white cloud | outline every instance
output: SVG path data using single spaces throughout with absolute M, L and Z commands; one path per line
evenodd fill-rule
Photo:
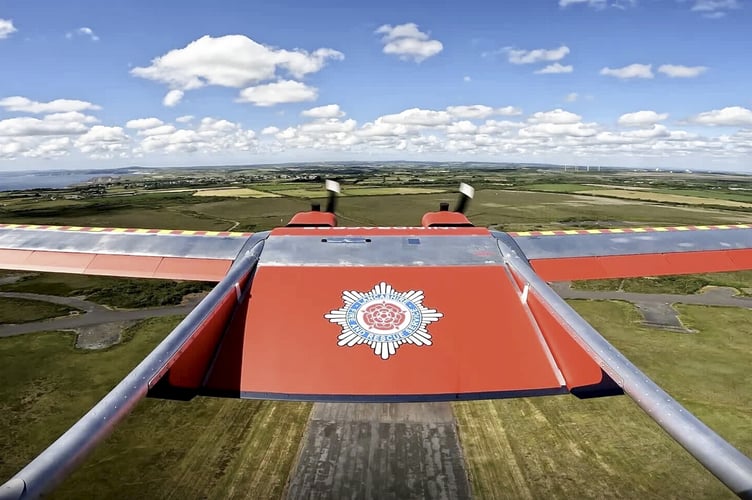
M 176 127 L 172 125 L 162 125 L 151 128 L 144 129 L 138 131 L 137 134 L 141 136 L 150 136 L 170 134 L 176 130 Z
M 565 101 L 568 102 L 575 102 L 579 98 L 579 94 L 576 92 L 571 92 L 573 93 L 569 93 L 565 98 Z
M 143 137 L 137 147 L 133 150 L 134 154 L 141 156 L 147 154 L 212 154 L 231 151 L 239 152 L 252 150 L 256 147 L 255 131 L 248 129 L 244 129 L 241 125 L 226 120 L 209 117 L 204 117 L 197 124 L 190 128 L 178 129 L 170 125 L 164 125 L 143 131 L 138 134 Z
M 100 40 L 99 36 L 96 35 L 91 28 L 87 27 L 82 27 L 70 32 L 66 33 L 66 38 L 70 39 L 76 36 L 84 36 L 88 37 L 95 42 Z
M 691 78 L 696 77 L 705 72 L 708 68 L 704 66 L 688 66 L 665 64 L 658 67 L 658 72 L 662 73 L 672 78 Z
M 529 64 L 541 62 L 547 62 L 558 61 L 562 59 L 571 52 L 567 46 L 561 46 L 554 49 L 535 49 L 531 50 L 513 49 L 510 48 L 506 50 L 509 62 L 515 64 Z
M 512 116 L 522 114 L 521 110 L 512 106 L 508 106 L 500 108 L 494 108 L 484 105 L 465 105 L 461 106 L 450 106 L 446 108 L 446 112 L 455 117 L 463 119 L 481 119 L 486 118 L 492 115 L 499 115 Z
M 194 115 L 184 115 L 176 118 L 175 121 L 179 123 L 186 123 L 190 122 L 194 119 Z
M 338 118 L 344 116 L 345 114 L 342 110 L 341 112 L 339 105 L 335 104 L 326 105 L 312 108 L 302 111 L 301 114 L 302 116 L 321 119 L 322 118 Z
M 29 147 L 23 154 L 23 156 L 31 158 L 51 159 L 65 156 L 69 154 L 72 141 L 69 137 L 56 137 L 52 138 L 46 139 L 36 145 Z
M 559 0 L 559 7 L 566 7 L 571 5 L 584 4 L 594 8 L 600 9 L 604 8 L 607 4 L 607 0 Z
M 545 112 L 535 112 L 528 120 L 529 122 L 534 123 L 567 124 L 575 124 L 581 121 L 582 117 L 579 115 L 558 108 L 554 110 Z
M 25 97 L 18 96 L 6 97 L 0 100 L 0 106 L 8 111 L 32 113 L 36 114 L 53 113 L 90 110 L 99 110 L 101 107 L 86 101 L 67 99 L 58 99 L 47 102 L 41 102 L 33 101 Z
M 611 7 L 616 8 L 620 10 L 627 10 L 625 9 L 636 7 L 638 3 L 638 0 L 615 0 L 611 5 Z
M 537 123 L 521 129 L 520 128 L 519 135 L 525 137 L 569 136 L 576 137 L 589 137 L 598 134 L 597 128 L 593 124 L 573 123 Z
M 485 118 L 494 114 L 494 110 L 492 107 L 484 105 L 470 105 L 466 106 L 450 106 L 445 109 L 451 115 L 455 117 L 467 119 L 474 119 Z
M 700 12 L 705 18 L 716 19 L 726 16 L 728 10 L 736 9 L 740 8 L 740 3 L 736 0 L 695 0 L 691 10 L 695 12 Z
M 229 35 L 215 38 L 207 35 L 190 43 L 186 47 L 172 50 L 165 54 L 152 60 L 151 65 L 144 67 L 137 67 L 131 70 L 132 75 L 166 84 L 171 90 L 165 97 L 164 102 L 165 106 L 174 106 L 182 97 L 182 92 L 211 85 L 235 88 L 264 88 L 263 86 L 251 87 L 260 83 L 277 79 L 283 73 L 299 79 L 309 74 L 320 71 L 329 60 L 340 60 L 344 58 L 342 53 L 329 48 L 320 48 L 310 53 L 301 49 L 286 50 L 262 45 L 243 35 Z
M 163 121 L 155 117 L 150 117 L 148 118 L 143 118 L 131 120 L 126 123 L 126 128 L 135 129 L 139 129 L 139 130 L 152 128 L 157 127 L 163 125 Z
M 261 107 L 267 107 L 282 103 L 310 101 L 315 100 L 318 96 L 318 90 L 301 82 L 289 80 L 281 81 L 259 86 L 246 88 L 241 91 L 237 102 L 248 102 Z
M 642 110 L 637 112 L 622 114 L 617 121 L 618 125 L 634 127 L 642 127 L 655 124 L 668 118 L 668 113 L 662 113 L 660 114 L 651 110 Z
M 535 71 L 536 74 L 550 74 L 569 73 L 573 72 L 573 65 L 562 65 L 557 62 L 547 66 L 539 70 Z
M 74 144 L 81 152 L 87 154 L 93 158 L 99 158 L 103 159 L 112 158 L 117 153 L 125 153 L 128 149 L 129 137 L 125 133 L 121 127 L 112 127 L 99 125 L 95 125 L 84 134 L 77 139 Z
M 162 102 L 164 106 L 169 107 L 173 107 L 177 105 L 181 101 L 184 96 L 184 91 L 176 89 L 171 89 L 173 90 L 168 91 L 164 97 Z
M 632 64 L 624 67 L 612 69 L 613 68 L 605 67 L 600 70 L 600 75 L 611 76 L 622 79 L 640 78 L 645 79 L 650 79 L 654 77 L 651 64 Z
M 495 114 L 499 115 L 508 116 L 516 116 L 522 114 L 522 110 L 519 108 L 511 106 L 504 107 L 495 109 Z
M 9 36 L 14 33 L 18 31 L 13 24 L 13 20 L 5 19 L 0 18 L 0 39 L 4 39 L 9 37 Z
M 399 113 L 381 116 L 378 120 L 384 123 L 430 127 L 434 126 L 447 124 L 451 121 L 451 117 L 449 113 L 445 111 L 439 111 L 416 108 L 410 108 Z
M 337 119 L 334 118 L 330 119 L 323 119 L 308 123 L 304 123 L 298 127 L 303 132 L 323 133 L 342 132 L 351 132 L 355 130 L 357 124 L 355 120 L 349 119 L 344 121 L 340 121 Z
M 469 82 L 471 81 L 471 77 L 467 75 L 466 74 L 463 78 L 464 83 L 465 82 Z
M 450 124 L 447 128 L 447 133 L 451 135 L 465 135 L 474 134 L 478 130 L 478 126 L 467 120 L 463 120 Z
M 96 118 L 77 112 L 65 112 L 47 115 L 40 119 L 31 117 L 18 117 L 0 120 L 0 136 L 43 136 L 66 135 L 76 135 L 85 133 L 88 129 L 86 124 L 97 122 Z
M 691 122 L 704 125 L 715 126 L 752 126 L 752 110 L 738 106 L 724 108 L 719 110 L 713 110 L 696 115 L 688 120 Z
M 419 30 L 415 23 L 408 23 L 400 25 L 382 25 L 374 33 L 383 35 L 382 40 L 384 44 L 383 53 L 388 54 L 398 55 L 400 59 L 413 61 L 419 63 L 439 53 L 443 50 L 443 45 L 439 40 L 430 39 L 429 35 Z
M 321 106 L 311 109 L 305 119 L 282 130 L 274 126 L 259 128 L 259 135 L 241 124 L 216 117 L 180 121 L 173 119 L 167 124 L 155 116 L 126 121 L 122 127 L 95 124 L 96 118 L 77 112 L 54 113 L 40 117 L 19 117 L 0 121 L 0 160 L 19 159 L 33 165 L 35 159 L 64 157 L 70 153 L 72 159 L 60 161 L 77 164 L 86 158 L 118 158 L 124 164 L 135 159 L 144 164 L 176 163 L 181 164 L 240 161 L 292 161 L 296 158 L 339 159 L 366 157 L 390 159 L 476 159 L 484 161 L 502 157 L 511 161 L 535 161 L 559 163 L 680 165 L 685 168 L 728 161 L 741 165 L 752 155 L 752 109 L 737 106 L 698 114 L 689 121 L 696 124 L 692 133 L 664 125 L 668 114 L 644 110 L 615 117 L 605 123 L 589 123 L 578 114 L 562 109 L 542 110 L 518 120 L 488 118 L 501 114 L 519 114 L 520 110 L 511 106 L 498 108 L 481 103 L 437 109 L 411 108 L 362 123 L 339 116 L 339 108 Z M 702 136 L 702 126 L 734 126 L 741 130 L 721 133 L 707 127 L 714 135 Z

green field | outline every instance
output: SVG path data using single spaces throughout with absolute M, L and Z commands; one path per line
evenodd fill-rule
M 576 281 L 572 283 L 573 288 L 584 290 L 606 291 L 621 290 L 625 292 L 644 293 L 693 294 L 700 292 L 705 286 L 722 286 L 735 288 L 740 295 L 750 295 L 752 282 L 752 271 L 739 271 L 730 273 L 708 273 L 695 275 L 618 279 L 610 279 L 583 281 Z
M 147 400 L 141 403 L 105 443 L 55 491 L 54 498 L 161 498 L 173 496 L 183 498 L 278 498 L 283 488 L 310 410 L 309 404 L 197 398 L 190 402 Z M 3 451 L 0 463 L 0 480 L 4 481 L 23 466 L 73 423 L 147 354 L 177 322 L 179 318 L 161 318 L 143 321 L 125 333 L 125 342 L 104 351 L 93 352 L 73 349 L 74 334 L 59 332 L 49 332 L 2 339 L 0 343 L 0 379 L 6 382 L 0 386 L 0 447 Z
M 180 304 L 185 294 L 209 291 L 215 286 L 209 283 L 195 282 L 176 282 L 168 280 L 138 279 L 53 273 L 39 273 L 29 275 L 14 283 L 0 285 L 0 291 L 31 293 L 64 296 L 84 296 L 89 300 L 112 307 L 129 308 L 153 307 Z
M 525 185 L 524 189 L 532 191 L 540 191 L 560 193 L 575 193 L 579 191 L 585 191 L 594 189 L 594 186 L 581 184 L 559 183 L 554 183 L 550 184 L 535 184 Z M 609 187 L 601 187 L 605 189 Z
M 455 406 L 463 449 L 470 472 L 473 491 L 478 498 L 605 498 L 734 498 L 730 492 L 665 433 L 626 396 L 581 401 L 570 396 L 460 403 Z M 690 335 L 639 327 L 640 316 L 632 305 L 620 302 L 572 301 L 572 305 L 624 354 L 685 406 L 747 455 L 752 454 L 752 399 L 749 354 L 752 350 L 752 310 L 695 306 L 678 306 L 684 323 L 698 332 Z
M 6 297 L 0 298 L 0 324 L 14 324 L 38 321 L 67 315 L 78 309 L 74 308 L 42 301 Z
M 568 396 L 455 404 L 455 411 L 474 493 L 479 498 L 613 497 L 642 498 L 715 498 L 728 496 L 727 490 L 669 438 L 626 397 L 582 401 Z M 189 403 L 146 399 L 55 493 L 56 498 L 135 498 L 144 496 L 166 498 L 279 498 L 294 460 L 310 409 L 308 404 L 196 398 Z M 685 335 L 642 327 L 635 307 L 625 303 L 576 301 L 572 304 L 618 348 L 697 415 L 746 453 L 752 455 L 752 398 L 748 356 L 752 349 L 752 310 L 677 305 L 685 325 L 699 332 Z M 0 482 L 8 478 L 90 408 L 172 328 L 177 318 L 142 321 L 126 332 L 124 343 L 102 351 L 80 351 L 73 348 L 73 334 L 52 332 L 0 339 L 0 450 Z M 195 198 L 190 190 L 75 200 L 9 199 L 0 204 L 0 222 L 248 231 L 266 230 L 286 223 L 296 211 L 309 209 L 311 201 L 325 201 L 320 182 L 266 182 L 242 184 L 249 188 L 283 194 L 278 198 Z M 748 212 L 572 195 L 567 191 L 596 188 L 591 183 L 609 184 L 609 180 L 574 175 L 561 185 L 544 174 L 472 173 L 482 181 L 467 214 L 476 225 L 518 231 L 546 229 L 711 224 L 752 222 Z M 0 286 L 0 290 L 65 295 L 86 295 L 91 300 L 119 307 L 139 307 L 178 302 L 191 286 L 165 282 L 68 275 L 43 274 Z M 342 187 L 368 196 L 345 196 L 338 205 L 339 225 L 417 225 L 425 212 L 437 210 L 440 201 L 456 201 L 454 192 L 381 196 L 385 190 L 404 189 L 408 174 L 383 175 L 367 187 Z M 604 280 L 577 286 L 647 292 L 693 293 L 708 284 L 750 288 L 752 271 L 644 280 Z M 456 175 L 435 175 L 454 187 Z M 400 184 L 383 185 L 382 177 Z M 526 185 L 541 191 L 522 191 Z

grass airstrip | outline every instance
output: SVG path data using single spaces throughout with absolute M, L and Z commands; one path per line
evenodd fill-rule
M 474 495 L 479 498 L 613 497 L 642 498 L 720 498 L 732 496 L 723 486 L 668 437 L 626 396 L 582 401 L 570 396 L 456 403 L 454 409 Z M 280 498 L 309 415 L 311 404 L 197 398 L 189 402 L 145 400 L 54 494 L 55 498 Z M 633 305 L 614 301 L 572 301 L 573 306 L 640 368 L 745 454 L 752 455 L 752 375 L 748 369 L 752 350 L 752 310 L 678 305 L 683 323 L 697 333 L 683 334 L 643 327 Z M 0 481 L 5 481 L 79 418 L 169 332 L 180 318 L 160 318 L 143 321 L 128 329 L 121 344 L 95 352 L 75 349 L 73 333 L 49 332 L 0 339 Z M 272 184 L 247 188 L 284 194 L 280 198 L 202 197 L 183 192 L 133 196 L 127 204 L 122 198 L 82 200 L 47 206 L 44 200 L 0 206 L 0 220 L 7 222 L 200 229 L 265 230 L 285 222 L 295 211 L 309 208 L 308 186 L 278 189 Z M 752 215 L 738 210 L 676 206 L 630 199 L 584 197 L 569 193 L 512 191 L 490 187 L 479 190 L 468 214 L 477 225 L 495 225 L 506 230 L 522 230 L 617 226 L 702 224 L 752 222 Z M 416 225 L 425 211 L 437 209 L 439 200 L 454 201 L 454 193 L 425 193 L 394 196 L 371 192 L 369 196 L 349 196 L 338 205 L 342 225 Z M 13 285 L 41 293 L 96 295 L 96 287 L 111 291 L 96 297 L 126 295 L 121 303 L 143 304 L 146 297 L 166 297 L 169 290 L 99 278 L 96 283 L 43 275 Z M 722 283 L 742 289 L 752 287 L 750 272 L 685 278 L 661 283 L 660 291 L 690 292 L 704 285 Z M 626 287 L 622 281 L 596 284 L 603 289 Z M 651 288 L 649 283 L 635 282 L 640 291 Z M 594 187 L 578 180 L 571 184 Z

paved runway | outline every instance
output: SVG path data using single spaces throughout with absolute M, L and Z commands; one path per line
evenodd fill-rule
M 364 403 L 316 403 L 313 408 L 296 464 L 288 481 L 287 497 L 291 499 L 337 499 L 346 498 L 369 499 L 405 499 L 410 498 L 461 499 L 470 497 L 470 488 L 451 403 Z

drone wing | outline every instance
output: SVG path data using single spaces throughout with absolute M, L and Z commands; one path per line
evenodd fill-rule
M 134 229 L 12 224 L 0 224 L 0 268 L 5 269 L 104 275 L 128 277 L 212 281 L 221 281 L 251 233 L 206 231 L 181 231 L 150 229 Z
M 729 225 L 579 230 L 541 231 L 510 233 L 522 253 L 541 277 L 548 281 L 581 280 L 607 278 L 618 278 L 742 270 L 752 268 L 752 224 Z

